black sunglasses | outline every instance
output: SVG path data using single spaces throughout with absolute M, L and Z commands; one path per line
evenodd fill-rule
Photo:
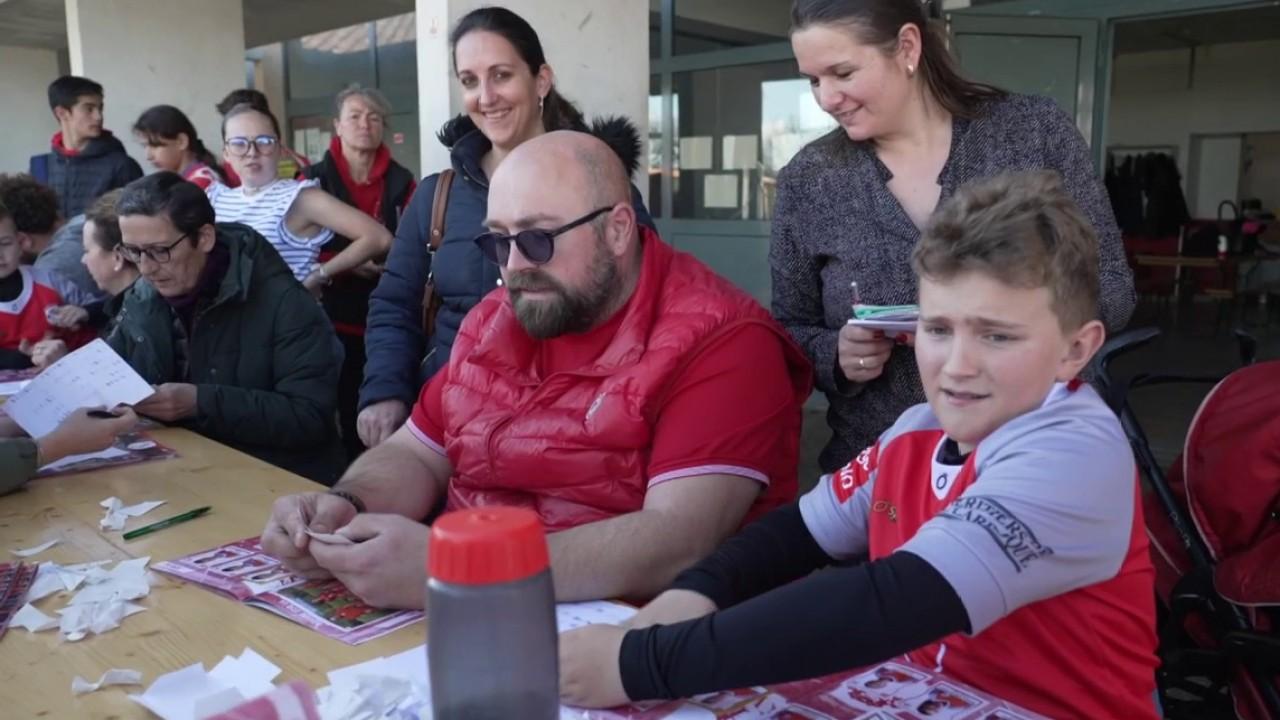
M 537 228 L 521 231 L 513 235 L 491 232 L 483 233 L 473 240 L 486 258 L 502 267 L 507 266 L 513 241 L 518 248 L 521 254 L 532 263 L 539 265 L 550 262 L 554 251 L 554 238 L 566 232 L 593 220 L 602 214 L 613 209 L 613 206 L 599 208 L 561 227 L 549 230 Z

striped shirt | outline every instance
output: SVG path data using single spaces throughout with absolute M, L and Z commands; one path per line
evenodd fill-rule
M 245 187 L 230 188 L 220 183 L 213 184 L 207 190 L 218 222 L 238 222 L 250 226 L 264 237 L 279 253 L 299 280 L 303 280 L 314 268 L 321 247 L 333 237 L 332 229 L 324 228 L 310 238 L 298 237 L 289 231 L 286 220 L 289 211 L 302 189 L 318 186 L 318 180 L 299 181 L 280 178 L 251 195 L 245 195 Z

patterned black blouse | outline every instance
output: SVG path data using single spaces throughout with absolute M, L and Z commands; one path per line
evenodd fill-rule
M 912 349 L 896 347 L 882 375 L 868 384 L 849 384 L 837 368 L 837 335 L 851 314 L 850 282 L 857 280 L 862 301 L 877 304 L 915 303 L 917 285 L 908 260 L 920 233 L 886 185 L 892 176 L 868 142 L 852 142 L 840 128 L 804 147 L 780 173 L 770 252 L 774 314 L 804 349 L 815 366 L 816 385 L 829 399 L 828 421 L 834 435 L 819 459 L 824 471 L 834 471 L 875 440 L 907 407 L 925 401 Z M 1063 175 L 1064 184 L 1094 228 L 1100 240 L 1100 316 L 1111 333 L 1124 328 L 1136 303 L 1132 277 L 1107 194 L 1092 162 L 1090 151 L 1071 118 L 1049 98 L 1013 94 L 990 103 L 977 120 L 954 119 L 951 151 L 939 177 L 942 201 L 967 181 L 1009 171 L 1051 168 Z

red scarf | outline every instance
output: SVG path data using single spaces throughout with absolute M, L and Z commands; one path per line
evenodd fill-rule
M 335 166 L 351 198 L 352 204 L 381 223 L 381 206 L 385 183 L 385 176 L 391 161 L 391 154 L 385 145 L 380 145 L 376 152 L 375 157 L 366 182 L 358 183 L 352 179 L 349 165 L 343 152 L 341 139 L 335 135 L 331 140 L 329 151 L 334 160 Z

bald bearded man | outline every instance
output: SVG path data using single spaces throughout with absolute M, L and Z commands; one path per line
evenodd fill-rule
M 811 369 L 789 337 L 756 302 L 687 254 L 676 252 L 636 221 L 625 171 L 610 147 L 588 134 L 561 130 L 526 142 L 508 156 L 492 176 L 487 229 L 475 242 L 500 268 L 505 286 L 490 293 L 465 318 L 447 366 L 424 387 L 410 420 L 388 440 L 364 454 L 329 493 L 310 493 L 277 499 L 262 538 L 263 547 L 296 572 L 315 577 L 336 576 L 367 603 L 383 607 L 422 607 L 428 527 L 423 522 L 435 511 L 487 505 L 523 506 L 538 513 L 547 531 L 556 595 L 561 600 L 652 596 L 745 522 L 795 497 L 801 405 L 809 393 Z M 310 539 L 305 530 L 346 534 L 355 544 L 336 544 Z

